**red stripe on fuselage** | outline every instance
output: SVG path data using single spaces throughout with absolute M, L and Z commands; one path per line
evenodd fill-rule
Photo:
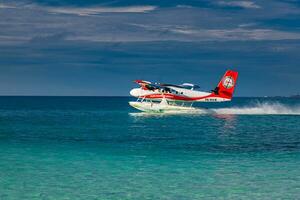
M 212 93 L 213 94 L 206 95 L 208 96 L 196 97 L 190 97 L 182 96 L 171 94 L 153 94 L 142 96 L 141 97 L 141 98 L 152 99 L 160 99 L 166 97 L 164 98 L 169 99 L 183 101 L 194 101 L 207 98 L 214 97 L 221 97 L 219 96 L 218 96 Z

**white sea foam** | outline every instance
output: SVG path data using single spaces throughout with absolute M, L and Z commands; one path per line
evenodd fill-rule
M 137 116 L 170 115 L 175 115 L 180 114 L 185 115 L 189 114 L 194 115 L 212 115 L 216 114 L 221 115 L 300 115 L 300 105 L 296 105 L 292 106 L 287 105 L 276 102 L 265 102 L 261 103 L 256 103 L 252 105 L 247 105 L 239 107 L 218 108 L 212 109 L 214 108 L 208 109 L 196 108 L 195 110 L 191 111 L 180 110 L 174 111 L 167 111 L 160 113 L 131 113 L 132 115 Z
M 209 109 L 215 113 L 218 114 L 224 114 L 245 115 L 300 115 L 300 105 L 296 106 L 290 106 L 279 103 L 275 103 L 265 102 L 263 103 L 257 103 L 251 106 L 236 107 L 226 108 Z
M 204 115 L 209 113 L 212 112 L 206 109 L 195 109 L 193 110 L 168 110 L 161 112 L 146 112 L 132 113 L 128 113 L 132 116 L 141 116 L 145 117 L 149 116 L 149 117 L 153 116 L 157 116 L 174 115 Z

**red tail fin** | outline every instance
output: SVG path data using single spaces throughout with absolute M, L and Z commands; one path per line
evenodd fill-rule
M 238 72 L 230 70 L 228 70 L 224 75 L 218 85 L 215 89 L 214 91 L 213 89 L 214 94 L 215 94 L 223 98 L 227 98 L 230 99 L 232 98 L 236 83 L 238 76 Z

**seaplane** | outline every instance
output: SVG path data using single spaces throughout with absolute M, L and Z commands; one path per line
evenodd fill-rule
M 185 83 L 178 85 L 159 83 L 153 83 L 148 81 L 142 80 L 135 80 L 134 82 L 140 86 L 139 88 L 135 88 L 130 91 L 130 95 L 138 99 L 135 101 L 130 101 L 129 105 L 141 111 L 146 112 L 157 112 L 161 113 L 171 111 L 181 111 L 190 112 L 198 110 L 192 106 L 194 102 L 222 102 L 231 101 L 234 91 L 236 83 L 238 76 L 238 72 L 231 70 L 227 70 L 216 87 L 212 90 L 210 92 L 200 91 L 199 86 L 194 84 L 189 83 Z

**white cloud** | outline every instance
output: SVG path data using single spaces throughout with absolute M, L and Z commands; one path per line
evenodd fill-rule
M 264 27 L 253 13 L 243 12 L 234 12 L 234 14 L 218 9 L 216 12 L 201 8 L 185 9 L 179 7 L 164 9 L 158 9 L 154 6 L 109 7 L 58 7 L 44 6 L 36 4 L 15 4 L 18 13 L 11 9 L 1 9 L 2 17 L 0 21 L 0 43 L 19 42 L 46 42 L 58 39 L 61 41 L 101 41 L 114 42 L 119 41 L 124 42 L 147 41 L 244 41 L 271 40 L 300 40 L 300 32 L 294 28 L 294 31 L 284 29 L 273 29 Z M 151 12 L 146 15 L 140 16 L 133 15 L 130 13 L 143 13 L 146 12 Z M 62 37 L 58 37 L 62 33 L 68 33 Z M 99 16 L 98 13 L 108 13 Z M 255 10 L 259 13 L 263 10 Z M 80 15 L 85 15 L 85 17 L 80 17 Z
M 232 40 L 242 40 L 240 41 L 247 40 L 281 40 L 296 39 L 300 39 L 300 33 L 294 32 L 289 32 L 277 30 L 269 29 L 250 29 L 237 28 L 233 29 L 171 29 L 170 31 L 175 32 L 173 33 L 183 34 L 191 36 L 197 37 L 201 40 L 225 40 L 223 41 Z
M 238 25 L 240 28 L 251 27 L 255 26 L 258 24 L 256 23 L 246 23 Z
M 19 36 L 14 36 L 0 35 L 0 43 L 1 45 L 6 44 L 10 45 L 14 44 L 18 44 L 23 43 L 31 39 L 31 37 Z
M 8 9 L 15 8 L 17 7 L 7 4 L 1 4 L 0 2 L 0 9 Z
M 218 29 L 202 28 L 190 26 L 182 25 L 178 25 L 144 24 L 140 24 L 130 23 L 129 25 L 141 28 L 142 29 L 152 34 L 152 38 L 155 32 L 157 36 L 156 40 L 166 40 L 189 41 L 256 41 L 284 40 L 300 40 L 300 33 L 298 32 L 287 31 L 271 29 L 261 28 L 253 28 L 257 24 L 253 23 L 245 24 L 236 28 Z M 147 32 L 144 32 L 144 35 L 147 36 Z
M 158 7 L 154 6 L 128 6 L 126 7 L 87 7 L 83 8 L 67 7 L 47 7 L 47 9 L 49 12 L 56 13 L 68 14 L 83 15 L 93 15 L 103 13 L 144 13 L 152 11 L 156 9 Z
M 178 5 L 175 7 L 180 8 L 195 8 L 193 6 L 187 5 Z
M 244 8 L 253 9 L 257 9 L 261 8 L 260 6 L 255 3 L 251 1 L 221 1 L 217 2 L 218 5 L 232 7 L 237 7 Z

